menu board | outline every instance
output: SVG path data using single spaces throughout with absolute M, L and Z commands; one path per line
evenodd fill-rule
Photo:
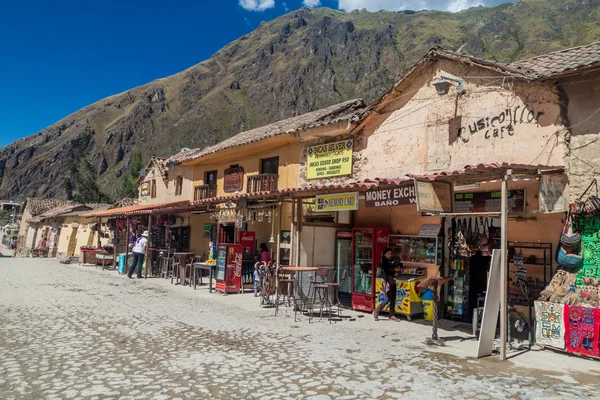
M 227 260 L 227 245 L 219 245 L 217 250 L 216 267 L 216 275 L 215 280 L 225 281 L 225 275 Z
M 454 209 L 456 213 L 470 213 L 493 212 L 501 212 L 501 191 L 495 191 L 491 192 L 461 193 L 455 193 L 455 198 Z M 508 190 L 508 213 L 520 213 L 525 212 L 525 203 L 526 193 L 525 189 Z

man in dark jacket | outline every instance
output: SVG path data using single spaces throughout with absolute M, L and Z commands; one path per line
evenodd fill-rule
M 382 278 L 384 282 L 384 290 L 386 290 L 387 298 L 385 302 L 380 303 L 379 307 L 374 310 L 373 314 L 375 321 L 379 320 L 379 315 L 385 306 L 389 304 L 389 313 L 391 321 L 400 321 L 395 315 L 396 295 L 397 287 L 396 282 L 396 278 L 402 265 L 399 259 L 394 257 L 391 248 L 386 248 L 383 253 L 381 269 L 382 273 Z

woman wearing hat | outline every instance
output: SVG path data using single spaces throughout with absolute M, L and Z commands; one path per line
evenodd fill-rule
M 141 236 L 137 240 L 134 245 L 132 249 L 133 255 L 133 262 L 129 271 L 128 276 L 131 279 L 133 279 L 132 275 L 137 265 L 137 278 L 140 279 L 142 278 L 141 272 L 145 256 L 146 247 L 147 243 L 148 231 L 144 231 Z

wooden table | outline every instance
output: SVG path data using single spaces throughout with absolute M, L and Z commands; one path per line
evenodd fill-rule
M 300 307 L 305 303 L 306 299 L 302 299 L 302 272 L 314 272 L 320 269 L 316 267 L 304 266 L 285 266 L 280 269 L 286 272 L 295 272 L 295 279 L 298 280 L 298 284 L 293 286 L 295 286 L 294 290 L 297 294 L 294 295 L 294 321 L 297 322 L 297 313 L 299 306 L 297 302 L 299 296 L 300 300 Z
M 184 285 L 185 285 L 185 270 L 187 262 L 187 258 L 191 256 L 192 258 L 195 254 L 191 252 L 176 252 L 172 255 L 178 259 L 180 263 L 179 270 L 179 284 Z
M 193 274 L 194 286 L 194 290 L 196 290 L 196 281 L 197 283 L 196 275 L 196 271 L 198 270 L 202 271 L 206 270 L 209 271 L 209 293 L 212 293 L 212 283 L 214 275 L 214 272 L 216 272 L 216 264 L 197 263 L 193 263 Z
M 99 262 L 100 264 L 101 262 L 102 270 L 104 270 L 107 265 L 107 261 L 109 261 L 111 265 L 112 264 L 115 257 L 111 254 L 106 253 L 96 252 L 96 261 L 95 263 L 97 267 Z

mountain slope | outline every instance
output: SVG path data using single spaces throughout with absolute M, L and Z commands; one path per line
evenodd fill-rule
M 435 11 L 413 12 L 340 12 L 326 8 L 298 10 L 263 24 L 253 32 L 226 46 L 209 59 L 180 73 L 102 100 L 80 110 L 36 134 L 18 141 L 0 150 L 0 198 L 23 198 L 27 196 L 65 197 L 61 184 L 67 173 L 67 161 L 75 154 L 83 154 L 95 169 L 100 186 L 116 199 L 118 184 L 128 167 L 133 151 L 140 151 L 147 161 L 153 154 L 166 157 L 185 147 L 206 147 L 242 131 L 360 96 L 369 102 L 381 95 L 433 45 L 505 62 L 600 40 L 600 0 L 525 0 L 491 8 L 477 7 L 455 14 Z

